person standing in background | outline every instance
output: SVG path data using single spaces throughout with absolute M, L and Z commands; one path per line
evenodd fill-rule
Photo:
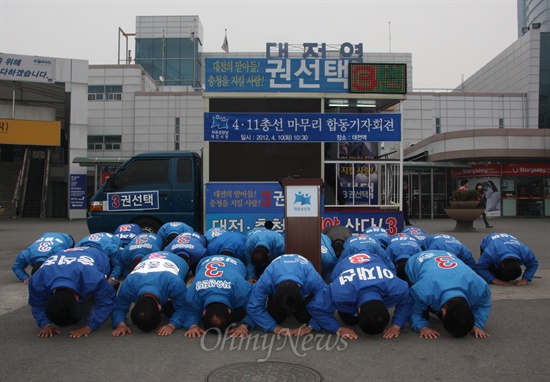
M 477 183 L 475 187 L 475 190 L 479 192 L 478 200 L 479 198 L 479 203 L 478 207 L 484 209 L 482 215 L 486 228 L 493 228 L 493 226 L 489 224 L 486 213 L 485 212 L 486 204 L 487 200 L 484 193 L 484 188 L 482 183 Z

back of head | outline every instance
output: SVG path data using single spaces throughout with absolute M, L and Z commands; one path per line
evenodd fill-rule
M 452 334 L 454 337 L 459 338 L 464 337 L 473 330 L 475 323 L 475 318 L 473 313 L 467 302 L 462 298 L 457 298 L 449 300 L 444 318 L 443 319 L 443 323 L 445 330 Z
M 369 300 L 361 305 L 359 315 L 359 320 L 358 324 L 365 334 L 375 335 L 382 333 L 387 326 L 390 320 L 390 315 L 388 310 L 384 303 L 380 300 Z
M 149 332 L 155 329 L 159 325 L 161 320 L 160 311 L 157 302 L 153 297 L 149 296 L 141 296 L 137 301 L 134 306 L 131 312 L 131 317 L 132 321 L 138 328 L 144 332 Z
M 73 292 L 71 290 L 64 288 L 58 288 L 50 297 L 46 306 L 45 312 L 49 320 L 53 323 L 59 326 L 65 326 L 77 323 L 80 319 L 80 312 L 78 304 Z
M 500 279 L 504 281 L 511 281 L 516 279 L 521 276 L 522 270 L 520 265 L 516 258 L 505 258 L 502 263 L 500 274 Z
M 280 313 L 289 316 L 298 311 L 299 308 L 303 301 L 303 297 L 299 285 L 295 282 L 288 280 L 282 282 L 276 286 L 273 298 L 275 309 Z
M 251 254 L 251 263 L 257 268 L 266 268 L 269 263 L 269 252 L 267 248 L 264 246 L 260 245 L 256 247 L 255 248 Z
M 212 328 L 218 328 L 222 335 L 230 325 L 230 314 L 227 305 L 218 302 L 214 302 L 206 306 L 204 314 L 202 319 L 205 331 Z
M 468 179 L 462 179 L 460 184 L 462 185 L 460 186 L 464 186 L 468 184 L 469 183 Z

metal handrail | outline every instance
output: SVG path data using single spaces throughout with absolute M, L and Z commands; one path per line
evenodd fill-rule
M 42 192 L 42 196 L 40 206 L 40 218 L 46 218 L 46 206 L 48 191 L 48 181 L 49 177 L 50 163 L 51 149 L 46 149 L 46 155 L 44 167 L 43 182 Z

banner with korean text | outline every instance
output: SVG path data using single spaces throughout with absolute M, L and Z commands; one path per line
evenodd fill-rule
M 370 142 L 401 141 L 401 114 L 303 114 L 269 113 L 256 114 L 242 113 L 204 113 L 204 140 L 222 142 L 279 142 L 283 143 L 302 142 Z

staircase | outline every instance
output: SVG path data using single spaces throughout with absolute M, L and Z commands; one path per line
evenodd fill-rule
M 22 166 L 22 163 L 0 162 L 0 216 L 6 216 L 11 217 L 13 211 L 12 200 L 14 193 L 16 185 L 19 172 Z
M 30 160 L 25 197 L 24 206 L 22 214 L 22 217 L 40 217 L 40 208 L 42 195 L 44 171 L 44 166 L 45 162 L 44 159 L 36 159 L 34 158 Z

